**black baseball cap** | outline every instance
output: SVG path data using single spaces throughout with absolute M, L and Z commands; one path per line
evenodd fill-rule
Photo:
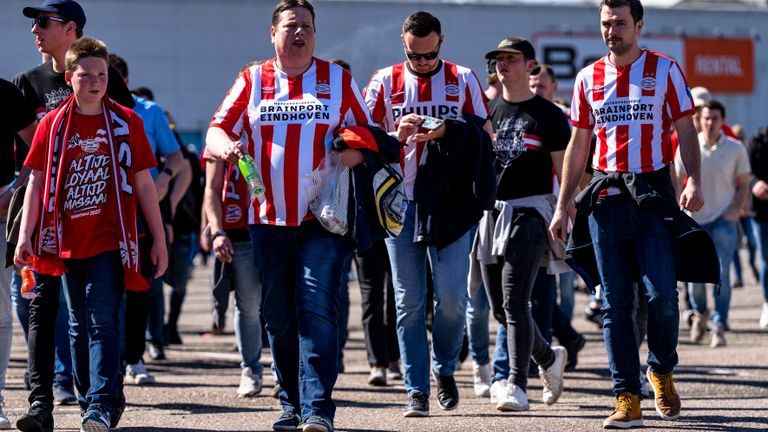
M 499 53 L 521 53 L 527 60 L 535 60 L 535 49 L 529 41 L 523 38 L 517 37 L 507 37 L 498 44 L 497 48 L 489 52 L 484 57 L 489 60 L 494 60 Z
M 73 21 L 77 26 L 77 28 L 82 30 L 86 23 L 86 16 L 81 6 L 75 0 L 46 0 L 38 7 L 24 7 L 23 12 L 24 16 L 31 18 L 35 18 L 41 13 L 56 13 L 69 21 Z

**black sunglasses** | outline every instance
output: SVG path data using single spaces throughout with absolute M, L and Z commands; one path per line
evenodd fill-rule
M 422 58 L 429 61 L 436 59 L 438 57 L 442 41 L 440 42 L 437 47 L 435 51 L 427 53 L 422 54 L 407 52 L 406 53 L 407 58 L 411 60 L 416 61 Z
M 51 21 L 55 21 L 63 24 L 68 21 L 64 19 L 50 16 L 40 15 L 33 19 L 32 26 L 37 25 L 40 29 L 47 29 Z

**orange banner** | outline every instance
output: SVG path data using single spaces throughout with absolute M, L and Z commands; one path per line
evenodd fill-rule
M 684 43 L 686 69 L 684 71 L 691 87 L 698 86 L 706 87 L 712 92 L 748 93 L 753 91 L 754 85 L 754 47 L 752 39 L 722 38 L 685 38 Z

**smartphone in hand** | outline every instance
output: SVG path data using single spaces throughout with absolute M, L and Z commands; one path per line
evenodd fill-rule
M 426 128 L 424 129 L 434 130 L 443 124 L 443 120 L 434 117 L 422 115 L 422 121 L 419 125 L 420 128 Z

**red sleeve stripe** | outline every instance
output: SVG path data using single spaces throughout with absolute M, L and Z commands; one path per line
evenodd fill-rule
M 228 93 L 224 101 L 215 114 L 211 124 L 213 126 L 217 126 L 224 130 L 232 139 L 237 139 L 238 133 L 236 127 L 241 120 L 249 102 L 252 86 L 250 78 L 250 69 L 243 72 Z M 241 84 L 242 86 L 237 94 L 233 99 L 232 91 Z
M 482 86 L 479 80 L 473 71 L 471 74 L 474 80 L 474 84 L 480 93 L 475 97 L 480 100 L 485 113 L 486 118 L 489 116 L 490 112 L 485 96 L 482 92 Z M 476 111 L 476 115 L 483 117 L 480 113 Z M 473 102 L 473 110 L 474 108 L 474 104 Z
M 376 123 L 383 124 L 385 120 L 386 113 L 385 100 L 385 89 L 383 83 L 381 83 L 377 96 L 374 108 L 371 113 L 373 121 Z
M 405 86 L 404 81 L 403 71 L 404 65 L 403 63 L 399 63 L 392 66 L 392 78 L 390 98 L 391 98 L 391 105 L 400 104 L 404 103 L 405 96 L 404 91 Z
M 667 89 L 666 100 L 668 104 L 671 111 L 672 117 L 675 120 L 681 117 L 680 106 L 678 96 L 678 92 L 672 79 L 670 74 L 667 78 Z
M 446 90 L 449 85 L 455 86 L 458 88 L 459 83 L 458 74 L 458 68 L 456 64 L 448 62 L 444 62 L 444 78 Z M 445 97 L 447 102 L 459 102 L 459 93 L 454 94 L 450 94 L 446 91 Z M 470 98 L 465 100 L 465 105 L 472 102 Z
M 572 113 L 576 111 L 577 118 L 572 120 L 572 124 L 576 127 L 587 129 L 593 128 L 590 119 L 591 116 L 590 107 L 586 97 L 583 80 L 578 81 L 578 101 L 574 101 L 574 105 L 577 105 L 578 109 L 577 110 L 572 110 Z
M 355 124 L 362 125 L 370 122 L 367 110 L 362 107 L 364 103 L 359 95 L 359 92 L 355 92 L 356 85 L 352 79 L 351 74 L 345 70 L 342 70 L 342 87 L 343 91 L 342 96 L 342 116 L 346 115 L 347 111 L 351 109 L 354 118 Z

